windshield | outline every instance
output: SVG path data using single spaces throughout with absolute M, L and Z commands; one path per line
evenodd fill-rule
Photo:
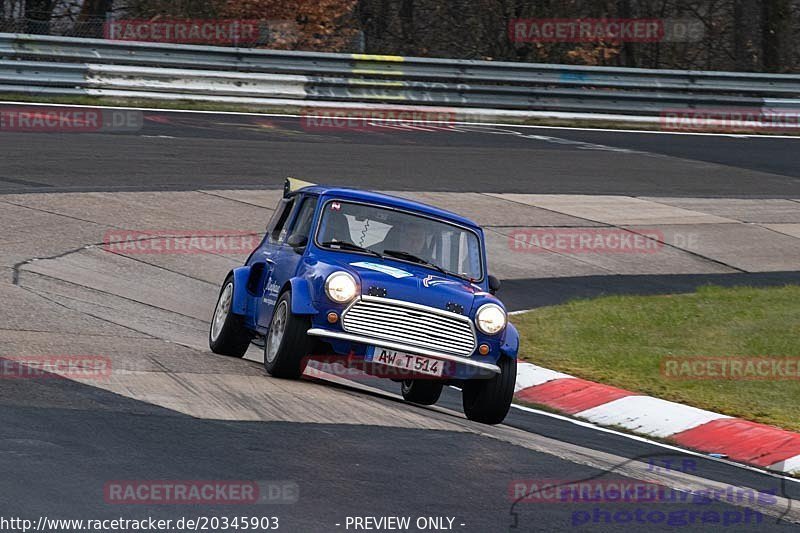
M 455 225 L 407 212 L 373 205 L 342 201 L 329 201 L 324 208 L 317 236 L 317 244 L 323 247 L 334 247 L 330 243 L 339 242 L 353 245 L 397 259 L 421 263 L 429 263 L 434 268 L 474 280 L 481 280 L 483 276 L 480 243 L 476 233 Z

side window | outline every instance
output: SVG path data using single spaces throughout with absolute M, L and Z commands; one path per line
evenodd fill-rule
M 286 230 L 286 224 L 292 211 L 292 208 L 294 204 L 294 198 L 282 200 L 279 204 L 268 225 L 267 230 L 269 238 L 269 242 L 274 244 L 282 241 L 285 236 Z
M 294 223 L 291 232 L 293 234 L 301 234 L 310 237 L 311 228 L 318 198 L 314 196 L 311 196 L 304 199 Z

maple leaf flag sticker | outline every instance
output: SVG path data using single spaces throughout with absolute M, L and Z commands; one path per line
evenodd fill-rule
M 429 274 L 424 280 L 423 278 L 423 282 L 424 287 L 429 288 L 441 284 L 450 282 L 450 280 L 435 277 Z

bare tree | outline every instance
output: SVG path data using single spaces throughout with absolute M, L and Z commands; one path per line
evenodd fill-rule
M 761 0 L 762 16 L 763 62 L 763 69 L 768 72 L 788 72 L 791 67 L 790 63 L 792 54 L 790 50 L 791 42 L 791 18 L 792 14 L 791 5 L 791 0 Z
M 127 17 L 152 20 L 181 19 L 241 18 L 260 21 L 263 38 L 260 45 L 273 48 L 330 51 L 364 51 L 369 53 L 418 56 L 654 68 L 783 72 L 800 72 L 800 0 L 329 0 L 123 0 L 2 0 L 5 31 L 26 31 L 34 33 L 67 32 L 72 35 L 101 37 L 102 24 L 115 4 Z M 519 39 L 509 32 L 510 24 L 517 19 L 612 19 L 660 19 L 665 29 L 692 26 L 700 35 L 639 42 L 602 37 L 590 41 L 574 38 L 556 42 L 545 39 Z M 63 13 L 66 3 L 79 7 Z
M 83 0 L 77 19 L 76 29 L 80 36 L 87 37 L 102 38 L 104 35 L 104 25 L 108 15 L 111 11 L 113 7 L 113 0 Z
M 25 0 L 26 31 L 29 33 L 50 34 L 49 28 L 53 10 L 55 6 L 55 0 Z

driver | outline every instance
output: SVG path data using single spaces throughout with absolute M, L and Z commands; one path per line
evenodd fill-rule
M 328 214 L 326 223 L 327 227 L 325 232 L 327 236 L 325 240 L 341 242 L 353 243 L 349 223 L 346 216 L 342 213 L 338 211 L 333 211 Z
M 428 260 L 429 258 L 427 252 L 427 233 L 422 225 L 414 221 L 407 225 L 406 234 L 405 251 Z
M 430 261 L 427 244 L 428 237 L 428 233 L 422 223 L 410 217 L 403 217 L 390 231 L 384 242 L 383 250 L 388 250 L 403 251 Z

